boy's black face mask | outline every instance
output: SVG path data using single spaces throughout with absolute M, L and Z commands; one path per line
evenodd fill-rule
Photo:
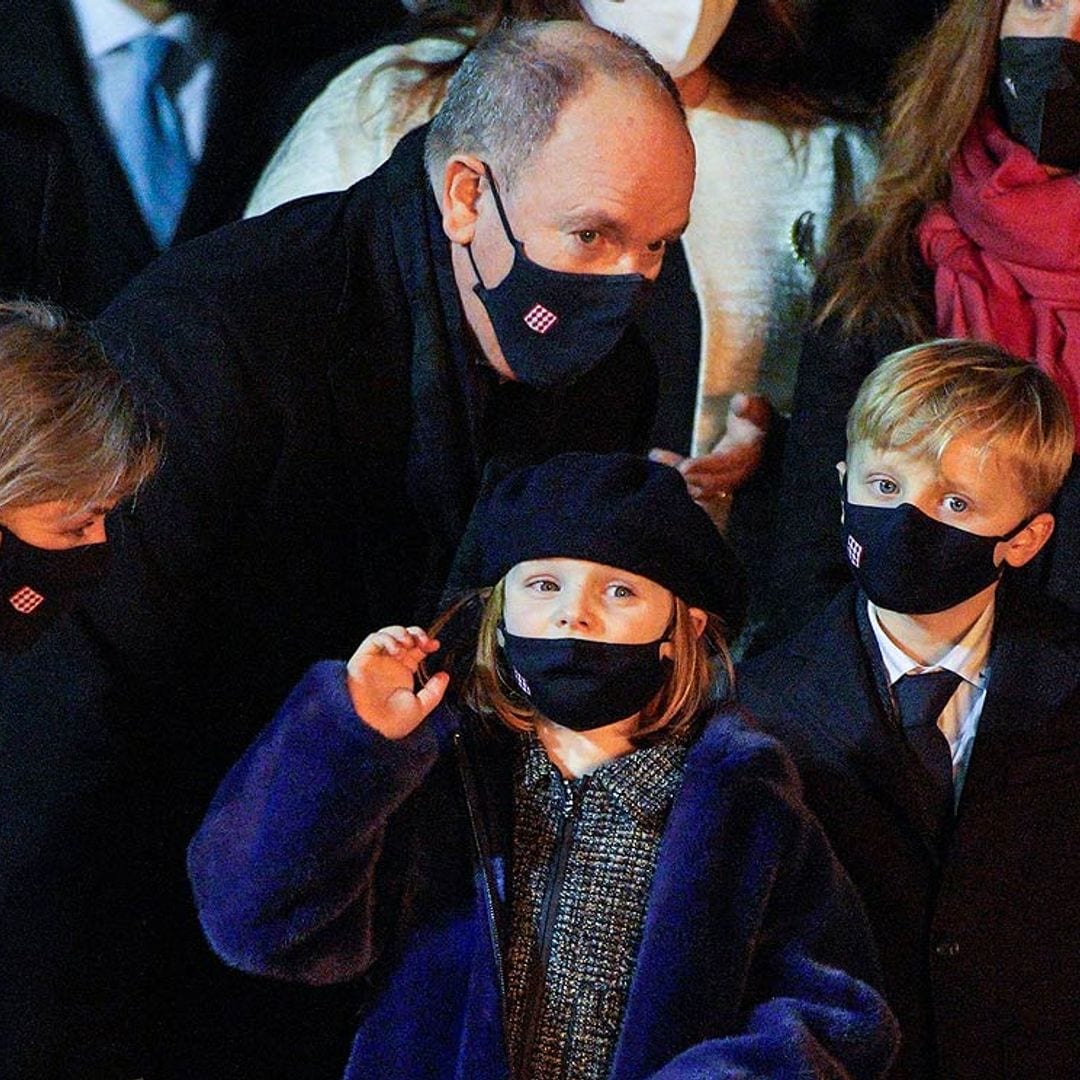
M 11 653 L 22 652 L 31 646 L 45 630 L 73 605 L 76 591 L 103 580 L 108 568 L 109 552 L 107 543 L 90 544 L 62 550 L 48 550 L 26 543 L 6 529 L 0 531 L 0 649 Z
M 623 644 L 576 638 L 542 639 L 516 636 L 500 628 L 504 653 L 518 688 L 544 718 L 576 731 L 588 731 L 625 719 L 637 713 L 656 696 L 664 684 L 671 665 L 660 657 L 662 638 L 647 644 Z
M 1066 38 L 1005 37 L 999 41 L 998 90 L 1004 114 L 1005 126 L 1011 137 L 1030 149 L 1041 163 L 1075 172 L 1080 169 L 1080 43 Z
M 484 166 L 505 235 L 515 251 L 510 270 L 499 284 L 490 288 L 484 285 L 470 245 L 465 246 L 478 282 L 473 289 L 485 308 L 507 364 L 520 382 L 537 388 L 552 389 L 568 385 L 600 363 L 612 351 L 651 290 L 652 283 L 641 274 L 588 274 L 553 270 L 530 260 L 512 231 L 489 167 Z
M 994 563 L 994 552 L 998 543 L 1010 540 L 1030 523 L 1026 518 L 1013 530 L 1001 536 L 982 536 L 946 524 L 928 516 L 911 504 L 889 507 L 855 505 L 844 498 L 844 531 L 845 555 L 861 588 L 873 603 L 884 610 L 907 614 L 929 614 L 948 610 L 979 593 L 1001 577 L 1005 567 Z

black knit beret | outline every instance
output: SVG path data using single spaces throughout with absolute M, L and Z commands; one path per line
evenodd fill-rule
M 479 550 L 472 563 L 479 575 L 478 586 L 495 585 L 516 563 L 537 558 L 566 557 L 601 563 L 638 574 L 664 586 L 689 605 L 720 615 L 732 634 L 742 623 L 746 603 L 744 579 L 734 554 L 707 514 L 689 496 L 684 478 L 676 469 L 631 454 L 574 452 L 556 456 L 543 463 L 507 474 L 476 506 L 468 531 Z

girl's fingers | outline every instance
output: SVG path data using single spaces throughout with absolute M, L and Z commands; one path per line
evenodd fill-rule
M 450 677 L 446 672 L 439 672 L 431 677 L 416 693 L 416 697 L 421 707 L 424 718 L 437 706 L 444 696 Z
M 420 627 L 389 626 L 381 629 L 368 636 L 362 644 L 360 651 L 369 654 L 384 653 L 396 658 L 402 658 L 415 651 L 418 657 L 434 652 L 438 647 L 438 641 L 432 638 Z

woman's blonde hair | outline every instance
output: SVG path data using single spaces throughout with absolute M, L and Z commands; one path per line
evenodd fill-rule
M 975 437 L 984 456 L 993 452 L 1014 469 L 1033 512 L 1047 508 L 1063 482 L 1073 457 L 1074 427 L 1067 403 L 1053 380 L 1033 363 L 1016 358 L 998 346 L 966 340 L 944 339 L 921 344 L 891 354 L 865 379 L 847 418 L 848 450 L 860 443 L 884 450 L 901 449 L 940 458 L 951 441 L 962 434 Z
M 518 689 L 505 660 L 498 638 L 504 612 L 505 578 L 490 589 L 470 591 L 435 621 L 429 632 L 443 642 L 443 664 L 457 684 L 459 699 L 476 714 L 520 732 L 532 731 L 539 713 Z M 672 648 L 669 675 L 657 696 L 642 709 L 631 740 L 635 746 L 643 746 L 691 729 L 714 707 L 733 695 L 734 671 L 721 618 L 709 613 L 705 629 L 699 636 L 688 606 L 675 596 L 669 638 Z
M 111 366 L 100 343 L 87 326 L 69 319 L 59 308 L 38 302 L 0 302 L 0 507 L 23 506 L 56 501 L 87 507 L 113 502 L 132 494 L 156 468 L 161 450 L 161 431 L 143 408 L 138 405 L 121 375 Z
M 878 330 L 889 323 L 898 326 L 908 339 L 921 339 L 933 334 L 934 318 L 929 274 L 918 249 L 916 230 L 928 207 L 950 193 L 949 165 L 981 108 L 989 102 L 1005 0 L 953 0 L 932 31 L 903 57 L 896 70 L 894 93 L 883 137 L 880 168 L 862 203 L 838 222 L 827 277 L 829 295 L 819 315 L 819 321 L 835 315 L 846 334 Z

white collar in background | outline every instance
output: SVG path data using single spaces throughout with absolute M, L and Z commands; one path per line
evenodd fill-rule
M 76 20 L 87 56 L 92 60 L 96 60 L 148 33 L 155 32 L 174 39 L 195 50 L 197 54 L 204 52 L 206 47 L 196 20 L 190 13 L 179 13 L 172 15 L 160 24 L 152 23 L 122 0 L 69 0 Z
M 965 635 L 936 665 L 924 666 L 910 656 L 888 636 L 880 622 L 878 611 L 874 604 L 867 601 L 871 625 L 876 638 L 891 686 L 905 674 L 942 669 L 954 672 L 976 687 L 983 688 L 988 676 L 987 666 L 994 618 L 995 598 L 991 598 L 990 603 Z

